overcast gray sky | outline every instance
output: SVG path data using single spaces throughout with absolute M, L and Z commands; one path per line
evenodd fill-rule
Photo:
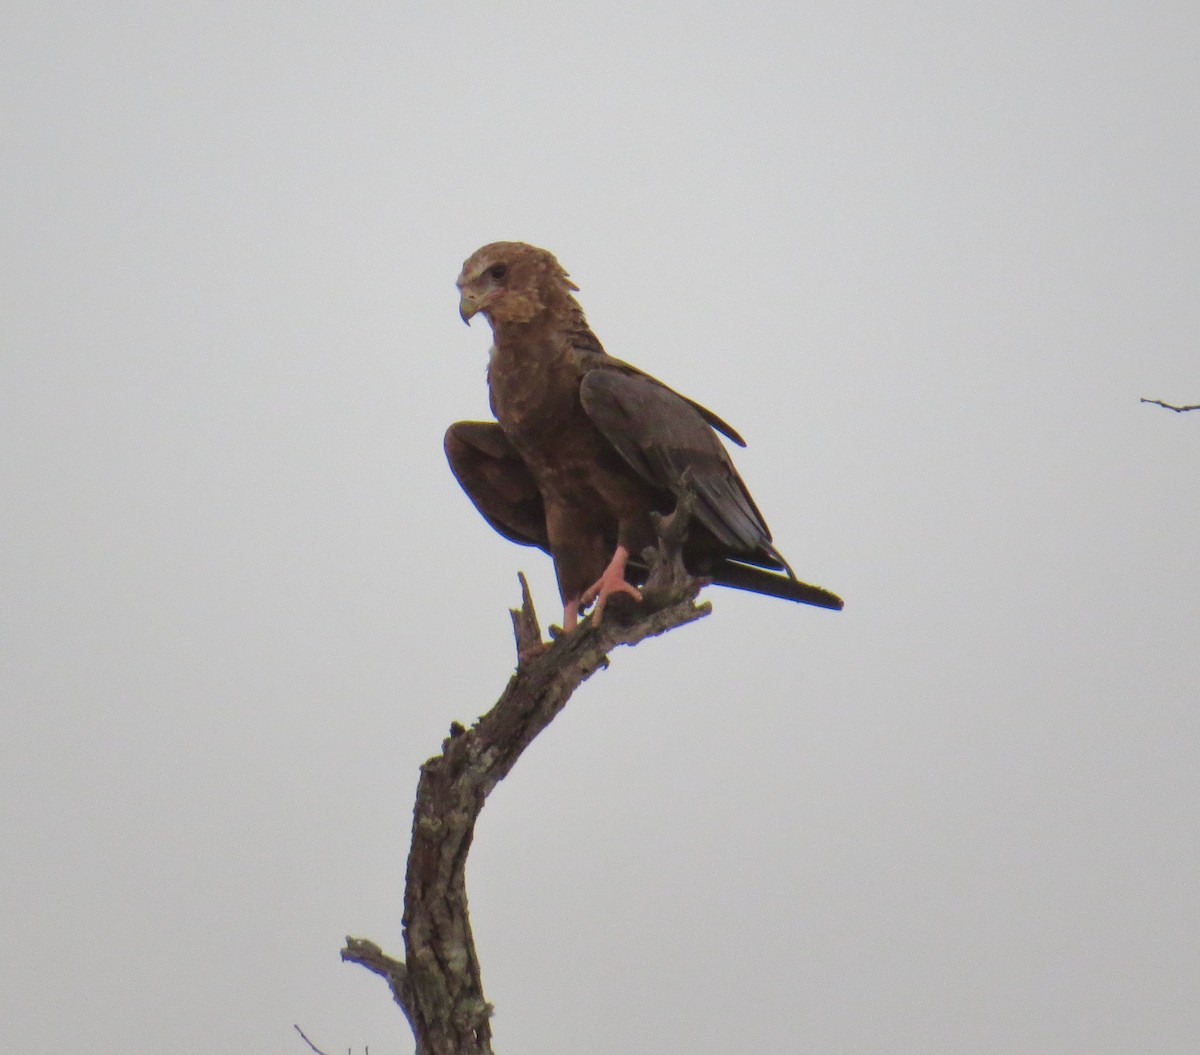
M 673 4 L 17 3 L 6 6 L 0 72 L 3 95 L 2 671 L 0 1048 L 20 1053 L 302 1053 L 294 1022 L 327 1051 L 411 1052 L 408 1029 L 379 980 L 336 956 L 347 932 L 399 951 L 402 884 L 416 771 L 450 726 L 490 707 L 512 667 L 507 607 L 526 568 L 546 619 L 558 612 L 549 560 L 494 536 L 455 485 L 440 450 L 448 422 L 485 415 L 486 326 L 462 327 L 453 283 L 464 257 L 488 240 L 525 239 L 557 253 L 606 347 L 716 410 L 750 440 L 737 461 L 797 573 L 846 597 L 841 615 L 713 589 L 711 618 L 623 655 L 585 687 L 487 804 L 469 865 L 469 891 L 499 1052 L 881 1055 L 1194 1055 L 1200 1048 L 1199 414 L 1172 414 L 1138 398 L 1200 403 L 1200 22 L 1193 2 Z

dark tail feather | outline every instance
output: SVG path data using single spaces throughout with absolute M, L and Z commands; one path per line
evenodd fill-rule
M 716 584 L 834 610 L 842 610 L 843 600 L 825 589 L 759 568 L 727 560 L 719 560 L 704 574 Z

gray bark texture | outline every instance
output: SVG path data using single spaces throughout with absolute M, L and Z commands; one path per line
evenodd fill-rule
M 525 578 L 521 576 L 523 604 L 512 612 L 519 665 L 496 704 L 469 729 L 454 722 L 440 752 L 420 768 L 405 889 L 403 919 L 405 955 L 402 960 L 388 956 L 373 942 L 348 936 L 340 956 L 383 977 L 413 1029 L 417 1055 L 491 1055 L 490 1005 L 485 998 L 468 912 L 465 867 L 477 819 L 490 792 L 507 775 L 527 746 L 549 725 L 581 683 L 608 663 L 608 652 L 620 645 L 632 645 L 709 614 L 709 605 L 694 603 L 703 581 L 689 577 L 683 566 L 680 551 L 692 503 L 688 494 L 673 515 L 658 522 L 660 544 L 649 554 L 651 570 L 640 604 L 624 603 L 628 598 L 613 597 L 599 625 L 588 619 L 571 632 L 544 643 Z

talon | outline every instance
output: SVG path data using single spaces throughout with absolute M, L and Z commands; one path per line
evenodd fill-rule
M 607 600 L 612 594 L 623 593 L 640 602 L 643 598 L 640 590 L 625 580 L 625 570 L 629 552 L 624 546 L 618 545 L 610 562 L 598 580 L 584 592 L 579 601 L 579 606 L 586 607 L 594 601 L 595 605 L 592 614 L 593 622 L 600 623 Z

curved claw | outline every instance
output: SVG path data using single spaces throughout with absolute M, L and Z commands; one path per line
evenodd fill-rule
M 610 562 L 598 580 L 582 594 L 579 603 L 580 607 L 586 607 L 594 601 L 595 605 L 591 617 L 597 623 L 601 621 L 607 599 L 614 594 L 623 593 L 640 602 L 643 598 L 640 590 L 625 580 L 625 569 L 629 554 L 624 546 L 618 545 Z

